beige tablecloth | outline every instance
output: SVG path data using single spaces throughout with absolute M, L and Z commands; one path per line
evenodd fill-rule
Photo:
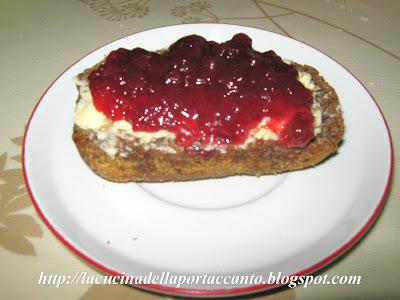
M 100 274 L 65 247 L 47 228 L 34 209 L 25 188 L 21 168 L 21 144 L 25 126 L 33 108 L 50 83 L 67 67 L 90 51 L 120 37 L 147 29 L 170 24 L 205 22 L 215 22 L 248 25 L 280 33 L 303 41 L 323 51 L 344 65 L 364 83 L 378 102 L 388 122 L 394 142 L 395 158 L 399 146 L 400 112 L 400 41 L 398 33 L 400 26 L 400 1 L 347 0 L 296 1 L 282 0 L 237 0 L 233 1 L 213 0 L 204 1 L 180 0 L 167 1 L 147 0 L 116 0 L 22 1 L 2 0 L 0 4 L 0 51 L 1 57 L 0 78 L 0 133 L 0 257 L 2 271 L 0 275 L 0 299 L 28 298 L 33 299 L 69 299 L 73 298 L 94 299 L 124 298 L 141 299 L 160 299 L 168 296 L 152 294 L 131 287 L 103 285 L 81 285 L 45 286 L 37 284 L 40 272 L 64 274 L 73 274 L 78 271 L 86 271 L 90 274 Z M 395 171 L 392 188 L 383 212 L 371 230 L 354 248 L 335 262 L 322 270 L 320 274 L 341 275 L 362 274 L 362 285 L 310 286 L 306 288 L 282 289 L 257 295 L 258 299 L 313 299 L 328 298 L 332 299 L 400 297 L 398 278 L 400 278 L 400 210 L 399 187 L 397 175 L 398 160 L 395 159 Z

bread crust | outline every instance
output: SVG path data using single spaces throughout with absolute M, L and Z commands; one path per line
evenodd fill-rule
M 168 153 L 153 149 L 146 149 L 141 146 L 130 145 L 131 153 L 123 156 L 116 154 L 113 158 L 101 149 L 93 131 L 84 129 L 74 125 L 72 137 L 82 158 L 95 173 L 108 180 L 118 182 L 151 182 L 178 181 L 224 177 L 234 175 L 253 175 L 258 176 L 302 169 L 314 166 L 336 152 L 344 133 L 344 124 L 339 105 L 339 100 L 335 91 L 313 67 L 292 63 L 299 72 L 306 72 L 310 74 L 315 84 L 319 89 L 314 92 L 314 101 L 319 104 L 322 110 L 322 118 L 321 131 L 305 148 L 288 148 L 280 145 L 273 141 L 259 141 L 248 145 L 244 149 L 232 146 L 228 146 L 225 153 L 215 151 L 211 152 L 206 156 L 198 154 L 186 154 L 182 148 L 175 145 L 168 145 L 175 149 L 177 153 Z M 128 142 L 120 138 L 117 143 L 123 144 Z M 85 76 L 89 73 L 86 71 L 79 76 Z

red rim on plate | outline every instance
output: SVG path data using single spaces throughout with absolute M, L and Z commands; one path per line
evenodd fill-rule
M 383 120 L 388 135 L 390 146 L 390 167 L 384 191 L 375 209 L 367 221 L 355 235 L 348 241 L 323 259 L 312 265 L 291 275 L 303 276 L 314 272 L 329 264 L 356 244 L 372 225 L 377 218 L 383 207 L 391 185 L 393 169 L 393 147 L 392 138 L 387 123 L 381 110 L 375 99 L 366 87 L 361 82 L 358 78 L 342 65 L 328 55 L 319 50 L 314 47 L 290 37 L 282 36 L 306 45 L 323 54 L 335 62 L 350 74 L 367 91 L 377 108 Z M 22 157 L 23 173 L 27 188 L 33 203 L 40 216 L 44 222 L 57 238 L 76 254 L 93 266 L 102 271 L 113 276 L 121 276 L 126 275 L 105 266 L 87 255 L 74 246 L 59 233 L 48 220 L 39 205 L 32 192 L 26 170 L 25 156 L 26 140 L 33 117 L 42 100 L 52 86 L 63 74 L 89 54 L 99 49 L 120 39 L 119 38 L 90 52 L 82 57 L 71 65 L 58 76 L 45 91 L 34 108 L 31 114 L 25 131 L 22 149 Z M 282 286 L 279 284 L 267 284 L 262 284 L 243 287 L 223 289 L 196 289 L 180 288 L 157 284 L 141 284 L 132 286 L 155 292 L 164 293 L 181 296 L 228 296 L 241 295 L 263 291 Z M 253 28 L 279 35 L 279 34 L 260 28 L 248 26 L 233 25 L 238 27 Z M 171 25 L 148 29 L 140 32 L 145 32 L 154 29 L 168 27 L 181 26 L 183 25 Z M 228 26 L 233 24 L 224 24 Z M 125 36 L 126 38 L 132 34 Z

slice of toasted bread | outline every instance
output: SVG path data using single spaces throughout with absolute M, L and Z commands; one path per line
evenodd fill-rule
M 320 131 L 310 143 L 305 148 L 288 148 L 280 145 L 275 141 L 259 141 L 249 144 L 245 147 L 228 146 L 223 152 L 217 151 L 210 151 L 208 155 L 194 154 L 188 154 L 171 140 L 161 138 L 156 141 L 161 147 L 156 149 L 143 146 L 118 136 L 116 142 L 117 153 L 113 155 L 107 154 L 103 149 L 96 133 L 89 129 L 83 129 L 75 124 L 73 130 L 73 139 L 82 158 L 95 173 L 108 180 L 119 182 L 140 181 L 151 182 L 193 180 L 198 179 L 224 177 L 232 175 L 257 175 L 273 174 L 311 167 L 317 164 L 336 152 L 339 144 L 343 137 L 344 125 L 337 95 L 334 90 L 313 67 L 292 63 L 299 72 L 305 72 L 311 75 L 312 80 L 316 87 L 313 93 L 314 97 L 314 103 L 318 104 L 322 112 L 322 120 Z M 88 76 L 90 69 L 78 76 L 82 78 Z M 163 146 L 174 151 L 161 151 Z

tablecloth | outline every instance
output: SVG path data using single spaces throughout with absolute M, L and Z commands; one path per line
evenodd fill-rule
M 400 275 L 400 217 L 399 184 L 397 175 L 400 128 L 400 42 L 398 30 L 400 26 L 400 1 L 347 0 L 306 0 L 300 1 L 278 0 L 213 0 L 203 1 L 181 0 L 164 1 L 150 0 L 115 0 L 21 1 L 2 0 L 0 4 L 0 52 L 1 56 L 0 79 L 0 257 L 2 271 L 0 275 L 0 298 L 5 299 L 77 299 L 171 299 L 171 296 L 160 295 L 121 285 L 41 285 L 37 283 L 40 273 L 73 274 L 80 271 L 95 275 L 99 272 L 66 248 L 49 230 L 35 211 L 24 184 L 21 162 L 21 146 L 25 127 L 36 103 L 53 80 L 70 65 L 91 51 L 111 41 L 146 29 L 173 24 L 207 22 L 237 24 L 257 27 L 289 36 L 311 45 L 329 55 L 347 68 L 364 83 L 376 100 L 382 110 L 392 134 L 395 156 L 393 183 L 382 213 L 367 235 L 348 252 L 317 274 L 343 275 L 356 274 L 362 275 L 362 285 L 313 285 L 291 289 L 285 288 L 254 295 L 254 299 L 365 299 L 400 297 L 399 279 Z

